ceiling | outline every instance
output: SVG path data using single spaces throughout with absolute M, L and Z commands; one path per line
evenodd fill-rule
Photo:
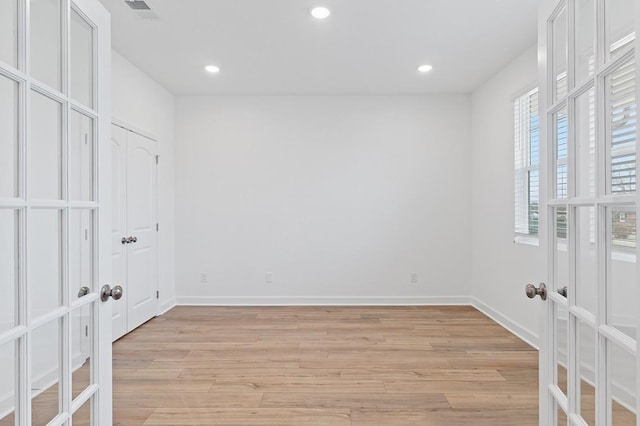
M 153 12 L 134 12 L 121 0 L 100 0 L 112 14 L 113 48 L 176 95 L 289 95 L 469 93 L 536 41 L 537 0 L 169 0 L 146 0 Z M 311 7 L 324 5 L 331 10 L 331 16 L 322 22 L 310 16 Z M 424 63 L 433 65 L 433 71 L 420 75 L 416 69 Z M 203 68 L 213 63 L 222 69 L 219 74 L 209 74 Z

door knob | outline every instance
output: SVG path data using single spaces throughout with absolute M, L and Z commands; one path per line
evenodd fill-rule
M 108 285 L 104 285 L 101 290 L 101 301 L 106 302 L 111 296 L 114 300 L 118 300 L 122 297 L 123 293 L 123 289 L 120 285 L 116 285 L 116 286 L 112 288 Z
M 129 242 L 128 239 L 129 238 L 123 237 L 122 236 L 121 243 L 122 245 L 127 244 Z
M 547 298 L 547 289 L 545 284 L 541 283 L 537 289 L 533 284 L 527 284 L 525 291 L 528 298 L 532 299 L 537 295 L 539 295 L 542 300 L 546 300 Z
M 131 236 L 130 238 L 129 236 L 129 241 L 135 243 L 137 242 L 137 237 L 133 236 Z
M 78 293 L 78 298 L 84 297 L 85 296 L 90 293 L 90 291 L 89 287 L 85 286 L 82 286 Z

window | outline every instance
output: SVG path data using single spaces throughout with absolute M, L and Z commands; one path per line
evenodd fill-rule
M 539 152 L 539 125 L 538 102 L 538 89 L 536 88 L 517 98 L 514 102 L 514 128 L 515 196 L 515 230 L 516 236 L 538 236 L 540 159 Z

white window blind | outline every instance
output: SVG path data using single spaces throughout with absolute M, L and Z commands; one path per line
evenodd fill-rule
M 609 107 L 610 115 L 609 119 L 611 144 L 610 149 L 610 188 L 611 194 L 622 194 L 635 192 L 636 188 L 636 135 L 637 113 L 635 94 L 635 63 L 631 61 L 613 72 L 609 81 Z
M 536 88 L 517 98 L 514 102 L 514 151 L 515 185 L 515 235 L 521 235 L 538 236 L 539 202 L 539 166 L 540 162 L 539 141 L 538 88 Z

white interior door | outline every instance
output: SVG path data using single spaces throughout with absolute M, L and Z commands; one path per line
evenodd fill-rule
M 127 270 L 128 295 L 127 302 L 127 315 L 128 331 L 132 330 L 153 317 L 157 314 L 157 285 L 158 281 L 157 250 L 156 183 L 157 176 L 156 169 L 156 142 L 150 139 L 133 132 L 128 132 L 127 139 L 127 165 L 126 182 L 127 194 L 126 219 L 129 242 L 127 246 L 128 255 Z
M 112 129 L 112 238 L 113 282 L 122 284 L 126 290 L 123 299 L 114 304 L 113 315 L 113 340 L 117 339 L 154 317 L 157 313 L 158 266 L 157 259 L 158 254 L 156 190 L 157 180 L 156 141 L 113 124 Z
M 108 13 L 97 0 L 8 0 L 0 2 L 0 268 L 0 280 L 4 294 L 0 301 L 0 425 L 48 424 L 52 425 L 111 424 L 111 302 L 101 302 L 100 287 L 110 279 L 108 225 L 110 221 L 108 184 L 110 103 L 110 25 Z
M 540 7 L 539 28 L 540 92 L 543 166 L 542 227 L 546 232 L 542 244 L 548 252 L 548 285 L 542 318 L 540 350 L 540 425 L 640 425 L 638 391 L 640 387 L 637 331 L 640 319 L 640 286 L 637 273 L 636 188 L 636 144 L 638 124 L 636 98 L 635 35 L 639 0 L 543 0 Z

